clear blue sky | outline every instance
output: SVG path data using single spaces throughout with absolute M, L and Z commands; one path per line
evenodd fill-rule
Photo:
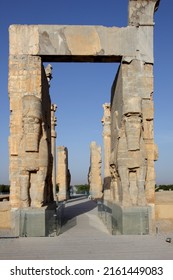
M 103 113 L 102 104 L 110 101 L 110 94 L 111 86 L 117 70 L 118 64 L 101 64 L 57 63 L 53 65 L 53 77 L 50 90 L 52 102 L 58 104 L 57 117 L 57 146 L 62 145 L 67 146 L 69 153 L 69 166 L 72 178 L 72 184 L 83 183 L 87 183 L 87 176 L 89 165 L 90 152 L 89 148 L 90 142 L 94 140 L 100 145 L 102 145 L 102 129 L 101 120 Z M 6 1 L 1 1 L 0 8 L 1 13 L 0 22 L 0 60 L 1 64 L 0 79 L 0 157 L 0 183 L 8 183 L 8 147 L 9 125 L 8 77 L 8 27 L 12 24 L 56 24 L 89 25 L 120 26 L 127 26 L 128 0 L 65 0 L 55 0 L 47 1 L 35 0 L 25 1 L 21 0 L 11 1 Z M 173 7 L 173 1 L 169 0 L 161 0 L 160 8 L 155 15 L 155 63 L 154 67 L 155 85 L 154 95 L 155 107 L 155 141 L 159 147 L 159 159 L 156 165 L 157 184 L 162 183 L 169 184 L 173 183 L 173 114 L 173 72 L 172 68 L 173 64 L 173 19 L 172 15 Z

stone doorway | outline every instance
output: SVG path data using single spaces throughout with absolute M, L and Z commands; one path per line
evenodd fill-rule
M 148 209 L 150 224 L 149 233 L 154 223 L 154 195 L 155 179 L 154 162 L 157 158 L 157 150 L 154 142 L 153 125 L 153 43 L 153 18 L 154 12 L 158 7 L 159 1 L 155 0 L 147 1 L 139 1 L 129 0 L 129 25 L 123 28 L 96 26 L 85 26 L 11 25 L 10 30 L 9 81 L 10 110 L 10 136 L 9 140 L 10 152 L 10 173 L 11 187 L 10 200 L 12 209 L 17 208 L 27 208 L 31 206 L 38 209 L 53 202 L 53 192 L 51 184 L 52 173 L 51 134 L 51 115 L 50 111 L 51 103 L 49 92 L 49 77 L 43 68 L 43 62 L 121 62 L 119 70 L 112 88 L 111 103 L 111 126 L 110 173 L 110 190 L 106 195 L 106 201 L 109 207 L 118 206 L 122 215 L 114 217 L 121 226 L 127 209 L 128 214 L 141 209 Z M 37 189 L 32 194 L 31 205 L 28 204 L 28 193 L 30 173 L 38 175 L 33 177 L 31 189 Z M 119 226 L 122 235 L 126 230 Z

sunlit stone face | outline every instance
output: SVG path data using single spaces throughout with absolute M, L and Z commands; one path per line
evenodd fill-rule
M 29 116 L 26 118 L 24 118 L 24 125 L 25 143 L 25 151 L 28 152 L 38 152 L 39 148 L 39 142 L 41 131 L 41 121 L 40 119 L 36 117 Z
M 142 121 L 140 116 L 136 116 L 131 115 L 131 116 L 125 118 L 125 127 L 126 131 L 127 141 L 128 150 L 131 151 L 140 150 L 140 143 L 141 125 L 141 121 Z

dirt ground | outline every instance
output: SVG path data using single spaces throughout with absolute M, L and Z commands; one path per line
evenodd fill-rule
M 157 219 L 156 221 L 156 225 L 158 233 L 163 235 L 168 234 L 173 238 L 173 218 L 172 219 Z M 155 193 L 156 201 L 156 205 L 173 205 L 173 191 L 160 191 Z M 173 217 L 173 213 L 172 212 L 172 217 Z

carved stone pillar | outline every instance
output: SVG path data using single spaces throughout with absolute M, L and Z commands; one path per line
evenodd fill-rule
M 61 201 L 66 200 L 69 198 L 69 194 L 70 180 L 71 179 L 70 172 L 68 168 L 68 152 L 67 148 L 63 146 L 59 146 L 57 149 L 57 183 L 59 187 L 58 200 Z
M 111 166 L 113 166 L 117 175 L 117 181 L 116 179 L 118 194 L 118 205 L 121 205 L 122 213 L 122 223 L 126 216 L 128 210 L 132 222 L 135 213 L 139 212 L 142 216 L 148 215 L 148 221 L 154 220 L 155 184 L 154 162 L 157 158 L 157 147 L 154 142 L 153 123 L 154 116 L 153 95 L 153 25 L 153 15 L 155 10 L 158 6 L 159 1 L 153 0 L 149 1 L 137 0 L 129 0 L 129 26 L 137 27 L 138 37 L 136 48 L 136 55 L 132 57 L 123 56 L 116 78 L 112 87 L 111 106 Z M 147 57 L 143 57 L 144 49 L 150 50 Z M 141 220 L 136 217 L 136 221 L 139 219 L 139 225 Z M 142 222 L 144 227 L 146 227 L 145 222 Z M 128 231 L 127 227 L 124 232 Z
M 96 145 L 96 142 L 92 141 L 90 147 L 90 167 L 88 177 L 88 179 L 90 187 L 90 194 L 92 198 L 94 198 L 98 199 L 102 197 L 102 187 L 101 168 L 101 147 Z
M 55 202 L 57 200 L 56 193 L 56 140 L 57 134 L 55 130 L 55 127 L 57 123 L 57 118 L 56 120 L 55 114 L 57 107 L 57 105 L 56 104 L 52 104 L 51 107 L 51 149 L 53 160 L 52 176 L 53 190 L 54 198 Z
M 105 103 L 104 105 L 103 103 L 104 114 L 102 119 L 103 131 L 103 138 L 104 156 L 104 178 L 103 187 L 104 199 L 108 200 L 112 200 L 111 195 L 111 179 L 110 164 L 111 146 L 111 124 L 110 107 L 110 103 Z
M 52 185 L 52 178 L 51 143 L 51 132 L 50 130 L 51 124 L 49 87 L 40 56 L 20 55 L 10 55 L 9 60 L 9 87 L 10 109 L 10 135 L 9 139 L 10 161 L 10 181 L 11 185 L 10 192 L 10 200 L 11 206 L 15 208 L 23 207 L 42 207 L 53 200 Z

